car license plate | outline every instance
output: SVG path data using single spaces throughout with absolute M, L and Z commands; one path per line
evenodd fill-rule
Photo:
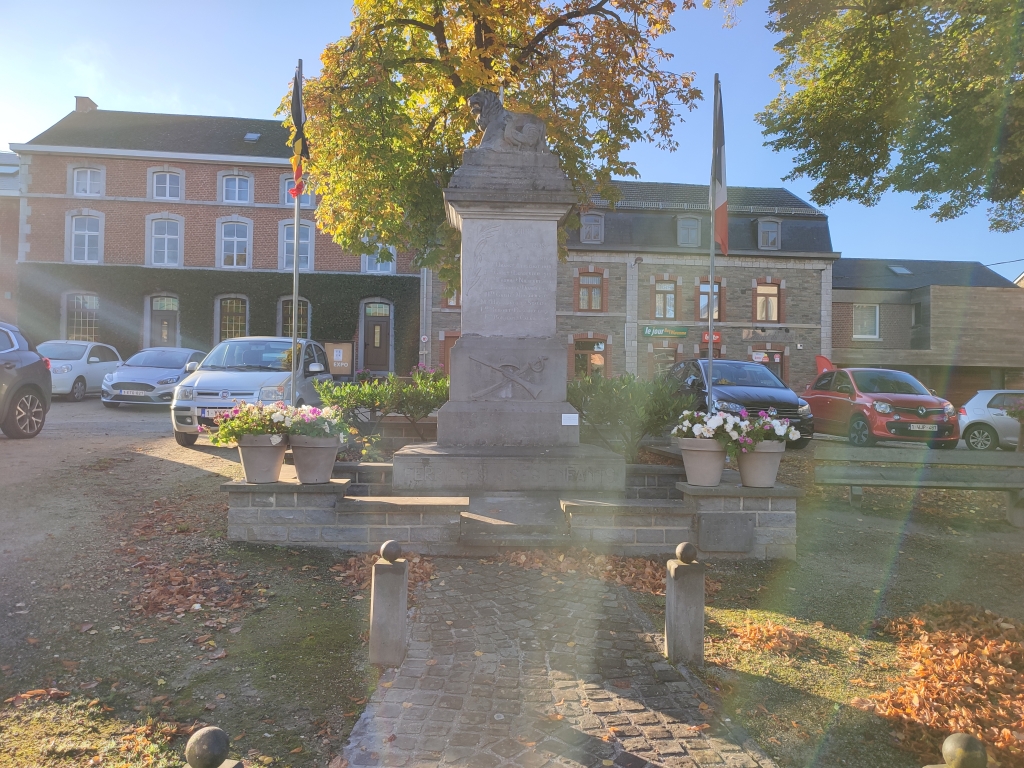
M 121 395 L 137 396 L 141 397 L 146 396 L 146 392 L 142 391 L 134 390 L 127 390 L 123 389 L 119 391 Z
M 214 418 L 232 409 L 222 408 L 199 408 L 199 417 Z
M 934 424 L 910 424 L 908 428 L 912 431 L 937 431 L 938 427 Z

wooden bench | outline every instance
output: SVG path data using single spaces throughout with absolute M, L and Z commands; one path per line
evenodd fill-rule
M 850 503 L 856 507 L 861 506 L 864 487 L 997 491 L 1007 493 L 1007 520 L 1015 526 L 1024 527 L 1024 509 L 1021 505 L 1024 486 L 1024 453 L 992 452 L 881 447 L 860 448 L 847 445 L 815 442 L 815 482 L 821 485 L 848 486 L 850 490 Z M 844 464 L 825 464 L 821 462 L 844 462 Z

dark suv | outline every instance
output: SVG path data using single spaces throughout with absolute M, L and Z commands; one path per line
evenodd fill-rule
M 11 439 L 35 437 L 42 429 L 51 401 L 51 378 L 49 361 L 38 354 L 34 346 L 16 326 L 0 321 L 0 430 Z
M 801 433 L 801 438 L 793 443 L 792 447 L 799 449 L 805 448 L 814 434 L 813 418 L 809 404 L 790 389 L 765 366 L 752 361 L 715 360 L 713 364 L 713 395 L 710 400 L 712 410 L 737 413 L 745 409 L 752 418 L 762 411 L 786 419 Z M 680 394 L 693 396 L 696 401 L 695 407 L 700 410 L 708 409 L 707 359 L 699 359 L 677 363 L 668 374 L 678 381 Z

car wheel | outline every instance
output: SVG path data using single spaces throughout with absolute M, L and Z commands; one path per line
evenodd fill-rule
M 36 392 L 30 389 L 25 389 L 18 392 L 12 400 L 7 417 L 0 427 L 4 434 L 13 439 L 22 439 L 34 437 L 40 432 L 45 422 L 45 409 L 43 401 Z
M 118 408 L 121 403 L 114 401 L 102 401 L 103 406 L 109 408 Z
M 174 437 L 177 444 L 183 447 L 191 447 L 195 445 L 198 439 L 198 435 L 196 434 L 174 431 Z
M 81 402 L 85 397 L 87 389 L 86 383 L 83 378 L 80 377 L 75 380 L 67 397 L 70 401 L 77 402 Z
M 981 425 L 976 425 L 969 428 L 964 435 L 964 439 L 969 450 L 983 450 L 981 451 L 995 450 L 998 446 L 998 436 L 991 428 Z
M 786 447 L 797 450 L 802 450 L 806 448 L 810 443 L 812 439 L 811 437 L 802 437 L 797 440 L 788 443 Z
M 871 434 L 870 427 L 866 419 L 862 416 L 857 415 L 851 422 L 849 430 L 848 437 L 850 444 L 857 447 L 866 447 L 874 444 L 875 439 Z

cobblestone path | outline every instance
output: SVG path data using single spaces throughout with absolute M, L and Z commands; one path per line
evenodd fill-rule
M 344 755 L 353 766 L 464 766 L 468 768 L 586 766 L 694 768 L 711 765 L 750 768 L 775 765 L 742 733 L 721 720 L 689 681 L 659 653 L 659 637 L 647 631 L 621 588 L 593 579 L 465 560 L 435 560 L 438 578 L 417 595 L 408 657 L 399 670 L 388 670 L 352 734 Z

